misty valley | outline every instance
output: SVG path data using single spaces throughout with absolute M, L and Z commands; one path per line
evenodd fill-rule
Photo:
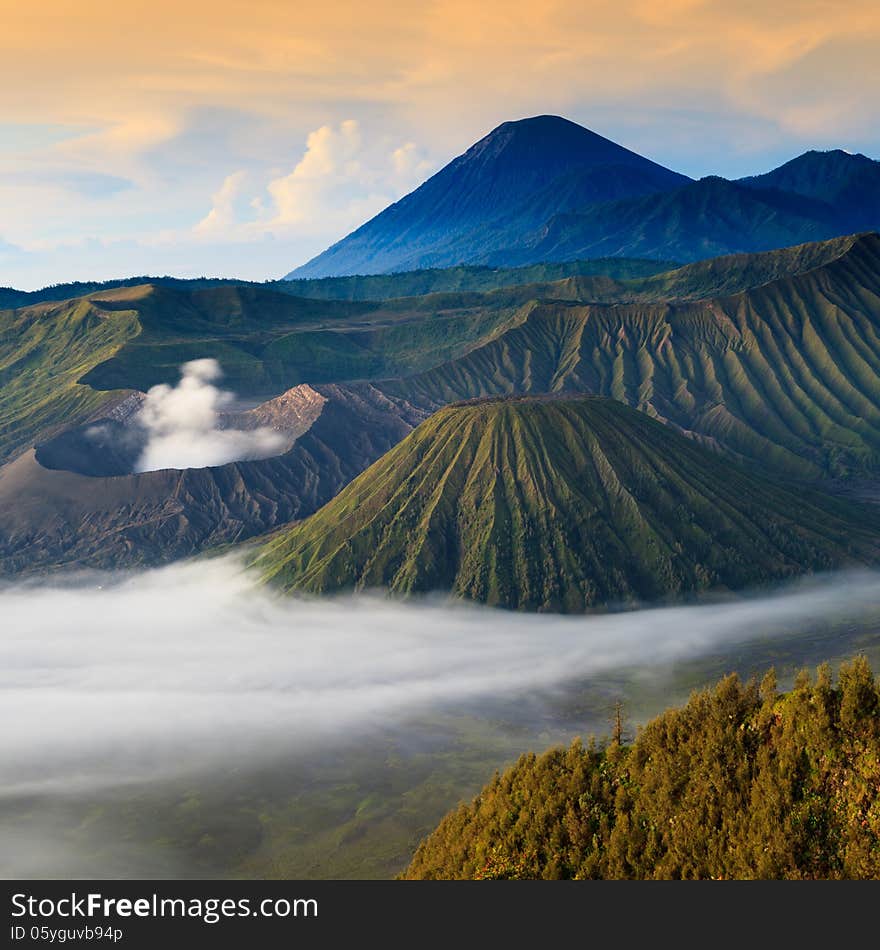
M 0 595 L 7 631 L 2 647 L 2 717 L 17 728 L 4 731 L 0 824 L 4 841 L 2 874 L 9 877 L 130 877 L 387 878 L 404 871 L 418 843 L 444 815 L 528 750 L 610 734 L 618 702 L 626 734 L 733 667 L 747 677 L 775 665 L 782 683 L 790 683 L 798 669 L 862 653 L 880 663 L 880 608 L 873 574 L 832 575 L 737 600 L 573 617 L 516 614 L 439 602 L 391 603 L 381 598 L 288 601 L 250 589 L 239 563 L 224 559 L 120 577 L 101 575 L 5 588 Z

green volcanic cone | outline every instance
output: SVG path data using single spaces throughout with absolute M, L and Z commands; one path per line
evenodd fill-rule
M 317 593 L 378 588 L 401 594 L 441 590 L 493 605 L 519 609 L 576 612 L 594 606 L 714 590 L 738 589 L 803 573 L 873 563 L 880 554 L 880 519 L 876 513 L 786 488 L 756 476 L 644 414 L 609 399 L 594 397 L 531 398 L 460 403 L 437 412 L 309 519 L 284 531 L 260 549 L 253 566 L 284 589 Z

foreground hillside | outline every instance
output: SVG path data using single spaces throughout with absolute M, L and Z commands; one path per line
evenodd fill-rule
M 263 549 L 255 564 L 264 576 L 285 588 L 315 592 L 382 587 L 399 594 L 440 590 L 493 605 L 528 610 L 579 611 L 597 605 L 717 589 L 736 589 L 809 571 L 872 563 L 880 556 L 880 515 L 780 487 L 740 469 L 694 441 L 620 403 L 596 397 L 494 399 L 449 407 L 431 417 L 311 518 L 281 533 Z
M 815 681 L 801 673 L 789 694 L 777 695 L 772 672 L 759 687 L 731 676 L 650 722 L 631 746 L 583 744 L 522 756 L 515 766 L 489 784 L 472 802 L 451 813 L 419 847 L 404 877 L 426 879 L 449 878 L 822 879 L 880 877 L 880 686 L 862 657 L 841 669 L 837 686 L 833 686 L 828 666 L 820 667 Z

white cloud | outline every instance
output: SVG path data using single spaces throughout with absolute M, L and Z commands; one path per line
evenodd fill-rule
M 152 387 L 148 392 L 136 421 L 147 433 L 147 442 L 135 466 L 137 472 L 165 469 L 197 468 L 220 465 L 236 460 L 265 458 L 283 452 L 289 441 L 284 435 L 268 427 L 245 430 L 221 428 L 220 410 L 233 402 L 234 394 L 221 390 L 212 384 L 223 375 L 219 365 L 215 359 L 201 359 L 188 362 L 181 367 L 182 378 L 176 387 L 163 384 Z
M 331 126 L 325 125 L 309 134 L 306 143 L 306 152 L 289 177 L 292 180 L 318 180 L 339 172 L 344 168 L 347 174 L 357 173 L 359 169 L 357 158 L 362 148 L 362 140 L 358 121 L 349 119 L 340 123 L 338 130 L 334 130 Z
M 293 225 L 316 224 L 329 212 L 338 213 L 350 200 L 349 191 L 353 186 L 358 188 L 369 187 L 369 175 L 359 160 L 362 150 L 362 143 L 359 125 L 355 120 L 344 120 L 336 130 L 326 125 L 310 133 L 307 139 L 305 155 L 289 174 L 270 181 L 266 189 L 272 200 L 273 217 L 265 225 L 273 229 Z
M 227 176 L 218 190 L 212 196 L 213 205 L 211 210 L 196 226 L 194 230 L 200 234 L 209 234 L 226 231 L 235 224 L 236 218 L 235 201 L 241 193 L 247 174 L 244 170 L 239 170 Z
M 149 177 L 146 173 L 145 154 L 159 146 L 172 140 L 181 133 L 184 124 L 179 116 L 167 112 L 151 114 L 139 114 L 128 119 L 116 122 L 94 131 L 64 139 L 53 146 L 52 151 L 58 159 L 96 171 L 109 171 L 114 174 L 140 178 Z
M 395 173 L 401 181 L 419 181 L 427 176 L 433 169 L 432 163 L 422 157 L 416 143 L 409 142 L 393 151 L 391 156 Z
M 193 228 L 197 235 L 236 241 L 257 240 L 268 235 L 281 236 L 293 234 L 308 235 L 325 240 L 340 238 L 421 183 L 433 171 L 433 164 L 423 157 L 416 143 L 410 142 L 394 147 L 385 136 L 367 143 L 357 120 L 347 119 L 335 126 L 323 125 L 308 134 L 303 156 L 289 173 L 266 178 L 262 191 L 245 202 L 242 190 L 245 178 L 241 171 L 229 175 L 214 196 L 211 211 Z M 246 204 L 251 214 L 242 213 Z

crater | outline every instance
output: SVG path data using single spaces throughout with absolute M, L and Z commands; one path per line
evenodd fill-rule
M 146 396 L 142 393 L 133 393 L 104 416 L 71 428 L 36 446 L 35 459 L 45 469 L 71 472 L 90 477 L 123 476 L 142 473 L 139 465 L 150 438 L 150 431 L 142 424 L 140 416 Z M 248 409 L 237 407 L 217 414 L 216 431 L 250 432 L 269 429 L 280 437 L 273 443 L 278 449 L 270 454 L 255 455 L 248 451 L 236 458 L 227 458 L 222 463 L 278 457 L 290 451 L 297 439 L 307 432 L 321 414 L 326 398 L 305 383 Z M 169 469 L 185 470 L 189 468 L 214 466 L 179 466 L 168 465 Z

